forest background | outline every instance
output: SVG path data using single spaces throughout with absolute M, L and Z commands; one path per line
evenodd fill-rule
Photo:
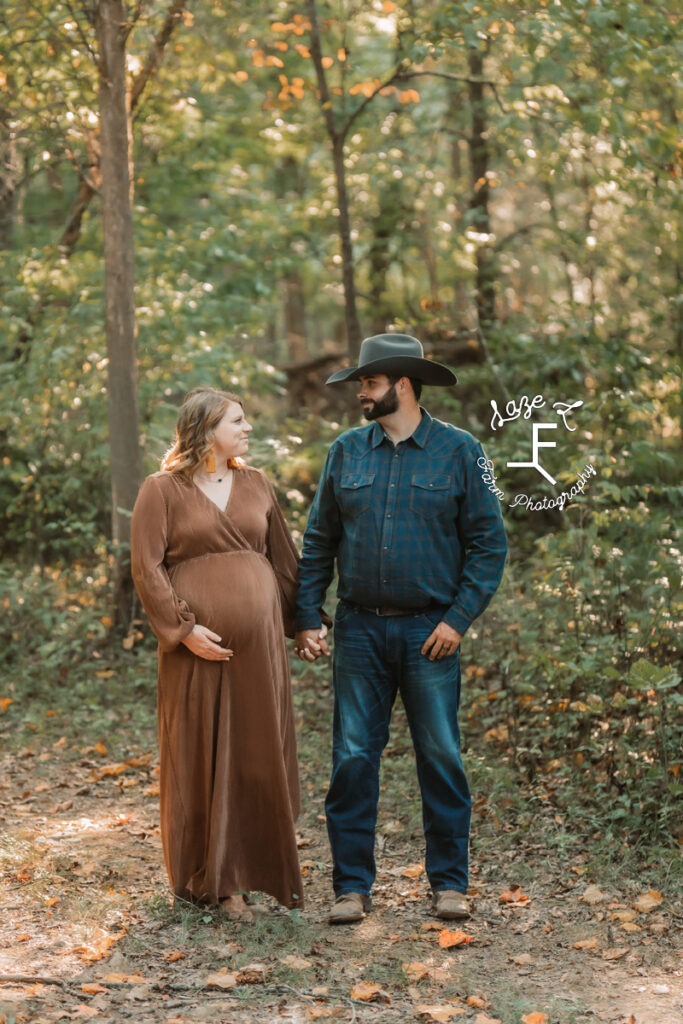
M 520 814 L 519 785 L 527 807 L 552 808 L 569 848 L 594 844 L 606 863 L 670 872 L 681 837 L 680 716 L 680 361 L 683 344 L 683 259 L 681 247 L 680 18 L 668 4 L 608 0 L 304 2 L 35 2 L 16 1 L 0 12 L 0 300 L 2 600 L 2 734 L 15 749 L 65 734 L 101 734 L 120 751 L 153 744 L 154 644 L 130 589 L 126 558 L 127 525 L 136 489 L 169 444 L 178 405 L 189 388 L 207 383 L 239 392 L 255 427 L 249 460 L 268 471 L 298 541 L 328 445 L 341 429 L 360 422 L 351 391 L 324 389 L 325 376 L 357 355 L 361 337 L 389 329 L 421 337 L 428 354 L 455 367 L 460 382 L 454 390 L 425 390 L 428 410 L 480 437 L 492 462 L 512 551 L 504 584 L 464 649 L 466 733 L 488 797 L 501 792 L 496 821 Z M 564 510 L 514 504 L 517 493 L 542 503 L 569 489 L 590 464 L 595 472 Z M 530 466 L 533 422 L 556 423 L 540 460 L 556 485 Z M 301 714 L 321 675 L 294 665 Z M 521 400 L 541 396 L 531 416 Z M 563 419 L 553 404 L 577 405 Z

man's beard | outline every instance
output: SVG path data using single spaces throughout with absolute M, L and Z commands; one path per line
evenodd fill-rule
M 382 398 L 376 401 L 369 400 L 371 404 L 366 409 L 364 406 L 363 413 L 364 417 L 370 421 L 395 413 L 398 409 L 399 405 L 398 397 L 396 393 L 395 383 L 388 388 Z

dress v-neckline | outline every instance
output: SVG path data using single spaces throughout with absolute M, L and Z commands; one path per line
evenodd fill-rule
M 215 502 L 192 480 L 192 487 L 215 509 L 222 515 L 226 514 L 230 504 L 235 487 L 237 475 L 236 469 L 232 468 L 232 480 L 230 489 L 225 506 L 222 508 Z

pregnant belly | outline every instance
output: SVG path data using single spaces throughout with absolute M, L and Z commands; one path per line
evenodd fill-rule
M 226 645 L 234 646 L 245 640 L 263 625 L 264 621 L 280 615 L 278 592 L 275 576 L 268 560 L 254 552 L 240 551 L 228 553 L 218 553 L 190 560 L 174 567 L 169 574 L 174 589 L 178 596 L 186 601 L 198 624 L 206 626 L 218 634 Z

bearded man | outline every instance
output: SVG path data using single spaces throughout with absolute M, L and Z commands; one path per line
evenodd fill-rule
M 393 703 L 400 691 L 415 749 L 423 809 L 427 875 L 431 886 L 433 912 L 445 921 L 469 917 L 468 858 L 471 798 L 461 759 L 458 714 L 461 683 L 459 649 L 463 635 L 488 604 L 502 578 L 507 548 L 499 503 L 483 479 L 477 461 L 485 456 L 480 443 L 468 432 L 432 418 L 419 404 L 423 384 L 449 387 L 457 382 L 450 368 L 425 358 L 420 341 L 405 334 L 381 334 L 363 341 L 357 366 L 333 374 L 326 384 L 359 381 L 358 397 L 369 425 L 346 431 L 331 446 L 306 526 L 300 568 L 295 649 L 301 659 L 310 662 L 330 652 L 321 631 L 321 608 L 337 562 L 339 602 L 335 616 L 333 762 L 325 809 L 333 860 L 334 903 L 329 916 L 331 925 L 359 921 L 370 907 L 370 895 L 375 876 L 374 849 L 381 753 L 387 743 Z

